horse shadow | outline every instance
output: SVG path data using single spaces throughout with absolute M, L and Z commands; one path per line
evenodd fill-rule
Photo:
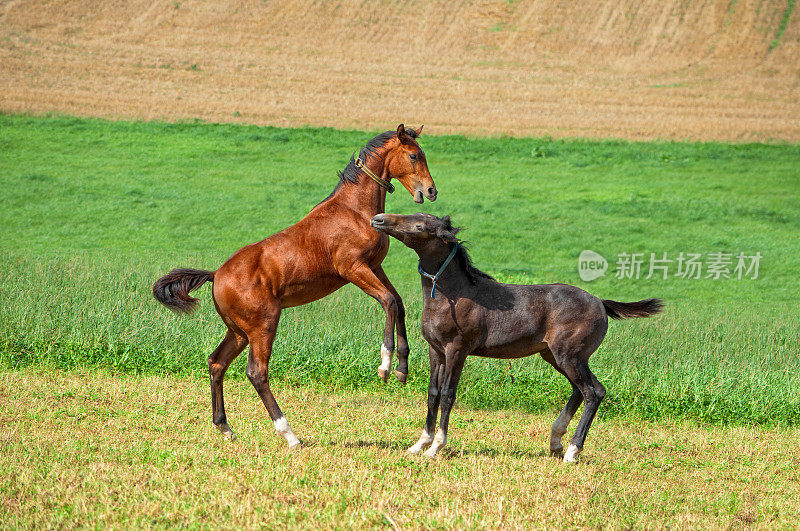
M 485 446 L 476 449 L 452 448 L 445 446 L 436 458 L 448 461 L 470 456 L 485 457 L 493 459 L 504 457 L 509 457 L 523 459 L 537 460 L 544 457 L 551 458 L 559 457 L 552 454 L 547 450 L 542 450 L 536 451 L 520 449 L 515 449 L 508 451 L 504 451 L 494 448 Z M 388 450 L 405 451 L 411 444 L 395 441 L 375 441 L 359 440 L 341 443 L 333 442 L 329 443 L 328 446 L 340 446 L 344 448 L 378 448 Z

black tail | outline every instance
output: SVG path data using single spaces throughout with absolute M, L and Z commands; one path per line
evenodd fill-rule
M 198 299 L 191 297 L 189 293 L 206 282 L 214 280 L 214 272 L 203 270 L 184 268 L 179 268 L 172 271 L 157 280 L 153 287 L 153 296 L 160 302 L 175 312 L 186 313 L 191 313 L 194 309 Z
M 626 303 L 609 300 L 601 300 L 604 306 L 608 316 L 613 319 L 619 319 L 643 317 L 648 317 L 657 314 L 663 310 L 663 300 L 656 298 L 651 298 L 636 302 Z

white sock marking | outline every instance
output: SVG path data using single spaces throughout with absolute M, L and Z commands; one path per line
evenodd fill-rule
M 423 429 L 419 439 L 416 443 L 406 451 L 410 454 L 417 454 L 421 452 L 423 448 L 432 442 L 433 438 L 429 435 L 425 429 Z
M 437 432 L 432 445 L 428 450 L 424 452 L 424 456 L 429 458 L 433 458 L 437 455 L 441 448 L 445 446 L 447 438 L 441 428 Z
M 570 444 L 564 456 L 564 462 L 576 462 L 577 458 L 581 451 L 576 445 Z
M 290 427 L 286 418 L 282 416 L 274 422 L 275 430 L 284 437 L 288 443 L 290 447 L 292 447 L 300 444 L 299 439 L 295 435 Z
M 393 354 L 394 353 L 385 346 L 382 343 L 381 348 L 381 357 L 382 361 L 379 367 L 379 371 L 380 370 L 388 372 L 390 370 Z

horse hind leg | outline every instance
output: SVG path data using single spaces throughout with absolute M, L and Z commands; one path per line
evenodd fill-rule
M 212 414 L 213 423 L 220 431 L 226 440 L 236 440 L 236 434 L 231 429 L 228 424 L 225 410 L 223 390 L 223 378 L 232 361 L 241 353 L 248 343 L 247 339 L 229 329 L 225 337 L 214 351 L 208 358 L 208 364 L 211 384 Z
M 559 415 L 554 422 L 551 428 L 550 449 L 551 453 L 555 455 L 561 455 L 564 451 L 562 439 L 566 433 L 569 424 L 583 400 L 583 396 L 581 392 L 577 387 L 573 385 L 572 393 L 567 403 Z
M 582 451 L 586 437 L 602 400 L 605 396 L 606 392 L 605 388 L 590 370 L 586 362 L 583 361 L 578 363 L 578 371 L 582 376 L 582 381 L 587 382 L 582 388 L 586 405 L 580 419 L 564 457 L 565 462 L 572 462 L 576 461 L 578 454 Z
M 269 362 L 280 316 L 280 307 L 276 305 L 266 311 L 263 326 L 256 330 L 248 331 L 248 336 L 250 343 L 250 352 L 246 374 L 262 400 L 272 420 L 277 433 L 284 437 L 291 449 L 300 446 L 300 442 L 293 432 L 279 406 L 270 388 L 269 381 Z
M 575 387 L 579 389 L 585 402 L 585 407 L 564 457 L 564 462 L 575 462 L 583 448 L 589 429 L 606 392 L 604 387 L 590 370 L 585 359 L 581 357 L 579 352 L 568 355 L 555 353 L 556 360 Z
M 562 440 L 567 431 L 569 424 L 583 401 L 583 396 L 580 390 L 559 366 L 552 353 L 548 348 L 541 352 L 541 356 L 569 381 L 572 387 L 572 393 L 565 406 L 552 425 L 551 429 L 550 446 L 551 453 L 555 455 L 562 455 L 564 450 Z

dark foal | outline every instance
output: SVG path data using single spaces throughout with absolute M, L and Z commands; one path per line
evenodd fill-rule
M 407 450 L 414 455 L 433 443 L 423 455 L 433 458 L 446 443 L 449 418 L 455 399 L 458 382 L 468 355 L 505 359 L 521 358 L 538 353 L 571 382 L 573 391 L 566 405 L 552 426 L 550 448 L 556 454 L 563 453 L 562 438 L 582 401 L 587 403 L 563 460 L 573 463 L 581 451 L 592 421 L 605 394 L 605 389 L 588 367 L 588 359 L 604 339 L 608 327 L 607 318 L 647 317 L 658 313 L 663 306 L 659 298 L 630 303 L 602 300 L 576 287 L 562 284 L 534 285 L 502 284 L 472 266 L 469 257 L 448 217 L 439 218 L 425 214 L 408 215 L 378 214 L 372 220 L 372 226 L 401 241 L 419 255 L 424 302 L 422 333 L 429 346 L 431 372 L 426 423 L 418 442 Z M 442 411 L 439 431 L 433 437 L 440 401 Z
M 216 309 L 227 328 L 226 336 L 208 359 L 211 385 L 213 422 L 226 438 L 236 438 L 227 421 L 223 396 L 223 377 L 230 364 L 249 343 L 250 349 L 246 373 L 265 405 L 277 431 L 293 447 L 299 444 L 270 389 L 268 367 L 282 309 L 308 303 L 326 296 L 350 282 L 380 302 L 387 315 L 381 350 L 382 361 L 378 371 L 385 382 L 388 377 L 395 345 L 394 334 L 396 329 L 399 364 L 394 374 L 404 383 L 408 372 L 407 360 L 409 349 L 406 337 L 405 313 L 401 299 L 381 267 L 389 246 L 389 238 L 370 229 L 370 221 L 373 216 L 384 211 L 386 195 L 394 190 L 391 179 L 397 179 L 420 204 L 425 196 L 433 202 L 437 194 L 424 154 L 416 140 L 418 132 L 401 125 L 395 130 L 374 137 L 341 172 L 339 183 L 331 195 L 313 208 L 308 215 L 295 224 L 261 241 L 243 247 L 216 270 L 177 269 L 159 279 L 152 288 L 155 298 L 173 310 L 190 312 L 197 301 L 188 293 L 208 281 L 213 281 L 212 295 Z

